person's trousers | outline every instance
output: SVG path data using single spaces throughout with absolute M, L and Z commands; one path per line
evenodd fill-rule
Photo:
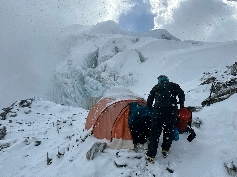
M 151 125 L 151 129 L 149 138 L 149 142 L 148 147 L 147 156 L 154 157 L 156 156 L 157 152 L 158 144 L 159 142 L 159 138 L 163 129 L 163 137 L 162 150 L 169 150 L 174 139 L 174 130 L 176 123 L 177 116 L 178 112 L 177 107 L 169 107 L 163 108 L 165 107 L 158 107 L 160 108 L 155 108 L 152 116 Z

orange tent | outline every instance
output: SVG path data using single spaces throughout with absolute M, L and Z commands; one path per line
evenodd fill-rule
M 106 139 L 112 142 L 110 145 L 110 148 L 118 149 L 123 148 L 128 148 L 133 149 L 132 137 L 128 123 L 130 106 L 129 107 L 129 103 L 136 102 L 140 105 L 146 106 L 146 102 L 144 99 L 133 93 L 125 87 L 120 86 L 118 87 L 114 87 L 110 89 L 107 93 L 105 97 L 104 97 L 95 104 L 89 112 L 86 121 L 85 127 L 88 131 L 92 126 L 92 132 L 96 138 L 101 139 Z

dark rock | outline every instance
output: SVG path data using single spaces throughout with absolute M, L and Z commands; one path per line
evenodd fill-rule
M 233 159 L 228 162 L 224 163 L 225 168 L 226 166 L 227 171 L 229 174 L 229 175 L 233 176 L 237 176 L 237 158 Z
M 0 151 L 5 148 L 10 147 L 10 143 L 3 143 L 5 144 L 1 144 L 0 147 Z
M 4 138 L 6 134 L 6 127 L 4 125 L 1 129 L 0 127 L 0 140 Z
M 9 113 L 7 112 L 11 112 L 9 111 L 13 108 L 12 107 L 9 107 L 1 109 L 4 110 L 2 111 Z
M 2 120 L 6 120 L 6 118 L 7 112 L 2 112 L 0 115 L 0 119 Z
M 41 141 L 35 141 L 35 146 L 39 146 L 41 143 Z
M 27 99 L 25 100 L 21 100 L 19 104 L 20 107 L 30 107 L 32 103 L 33 99 Z
M 209 84 L 215 81 L 216 79 L 216 77 L 212 77 L 208 78 L 199 85 Z
M 237 62 L 236 62 L 230 67 L 231 73 L 230 71 L 231 75 L 236 76 L 237 74 Z
M 12 113 L 8 116 L 12 117 L 16 117 L 18 115 L 16 113 Z
M 10 107 L 3 108 L 1 113 L 0 114 L 0 119 L 2 120 L 6 120 L 6 117 L 9 112 L 14 108 L 12 106 Z

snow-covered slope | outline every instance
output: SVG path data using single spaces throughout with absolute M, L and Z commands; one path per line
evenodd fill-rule
M 156 77 L 161 74 L 167 74 L 173 81 L 181 84 L 186 83 L 188 88 L 192 89 L 197 86 L 191 82 L 195 79 L 201 80 L 203 72 L 218 70 L 225 70 L 226 66 L 232 65 L 236 60 L 236 41 L 224 43 L 206 43 L 198 41 L 183 41 L 162 39 L 162 35 L 166 34 L 165 30 L 150 31 L 145 34 L 126 31 L 126 32 L 119 28 L 117 24 L 111 21 L 96 24 L 93 28 L 88 28 L 81 31 L 79 26 L 78 33 L 75 33 L 75 27 L 72 31 L 74 34 L 69 35 L 70 29 L 67 28 L 67 35 L 65 35 L 62 48 L 68 52 L 65 58 L 57 65 L 56 69 L 54 99 L 55 102 L 76 106 L 80 106 L 87 109 L 87 101 L 92 97 L 102 97 L 106 90 L 115 85 L 123 85 L 129 87 L 133 90 L 138 90 L 144 94 L 147 94 L 156 81 Z M 146 87 L 140 87 L 141 83 Z
M 11 108 L 11 112 L 7 115 L 6 120 L 1 120 L 1 125 L 6 127 L 7 133 L 3 140 L 0 140 L 0 152 L 1 162 L 0 167 L 1 171 L 0 176 L 2 177 L 23 176 L 27 177 L 38 176 L 55 176 L 64 177 L 69 176 L 90 177 L 94 176 L 101 177 L 121 176 L 119 177 L 132 176 L 168 176 L 187 177 L 191 176 L 195 177 L 208 176 L 228 176 L 227 166 L 231 169 L 236 168 L 237 159 L 236 152 L 237 140 L 236 136 L 237 130 L 237 123 L 236 116 L 237 112 L 235 108 L 237 96 L 236 94 L 226 100 L 209 107 L 205 107 L 200 111 L 193 114 L 193 119 L 203 120 L 200 128 L 193 127 L 197 135 L 196 139 L 191 142 L 186 141 L 188 134 L 182 134 L 179 141 L 174 142 L 170 150 L 169 158 L 165 159 L 161 156 L 161 149 L 159 144 L 158 154 L 155 160 L 155 164 L 146 164 L 144 159 L 146 150 L 140 149 L 136 155 L 143 157 L 139 159 L 133 158 L 135 153 L 129 151 L 125 151 L 125 158 L 129 157 L 126 161 L 127 167 L 120 168 L 116 167 L 114 163 L 118 150 L 105 149 L 103 153 L 97 154 L 93 160 L 86 159 L 86 153 L 95 142 L 103 142 L 110 143 L 106 140 L 98 140 L 92 136 L 86 137 L 89 132 L 84 130 L 85 119 L 89 111 L 79 108 L 59 105 L 54 103 L 35 98 L 30 105 L 22 107 L 21 102 L 16 102 Z M 171 174 L 167 169 L 167 167 L 174 171 Z M 200 95 L 204 91 L 198 91 Z M 162 137 L 159 143 L 162 144 Z M 231 172 L 236 175 L 233 170 Z
M 164 176 L 187 177 L 192 176 L 196 177 L 207 176 L 229 176 L 227 168 L 236 176 L 237 158 L 237 116 L 237 96 L 234 92 L 225 100 L 204 107 L 198 112 L 193 112 L 193 119 L 202 121 L 200 128 L 192 126 L 198 136 L 191 142 L 187 142 L 187 134 L 180 135 L 180 140 L 173 143 L 167 160 L 162 158 L 160 146 L 162 142 L 161 136 L 157 156 L 154 164 L 145 165 L 145 150 L 140 149 L 139 154 L 143 158 L 139 159 L 127 158 L 128 166 L 123 168 L 117 168 L 114 163 L 116 156 L 117 150 L 105 149 L 104 153 L 99 153 L 94 160 L 86 160 L 86 153 L 95 142 L 109 142 L 105 140 L 99 140 L 91 136 L 87 137 L 88 131 L 83 130 L 88 112 L 87 107 L 87 100 L 92 97 L 102 97 L 109 88 L 118 85 L 125 86 L 138 95 L 146 99 L 150 90 L 157 82 L 157 76 L 164 74 L 168 76 L 170 81 L 178 83 L 184 90 L 186 95 L 185 106 L 200 106 L 203 101 L 209 97 L 212 82 L 206 82 L 211 78 L 215 78 L 215 83 L 219 82 L 224 86 L 232 83 L 236 84 L 237 76 L 231 75 L 231 67 L 237 60 L 237 41 L 221 43 L 206 43 L 198 41 L 184 41 L 163 39 L 153 36 L 154 31 L 147 36 L 141 33 L 131 33 L 122 31 L 112 22 L 99 24 L 94 27 L 81 27 L 76 25 L 66 28 L 59 40 L 59 49 L 57 55 L 63 57 L 62 61 L 57 64 L 54 78 L 55 88 L 52 92 L 56 103 L 42 100 L 37 98 L 29 100 L 30 106 L 19 100 L 10 107 L 0 112 L 1 116 L 5 116 L 5 120 L 1 117 L 0 128 L 6 126 L 6 135 L 0 142 L 0 177 L 23 176 L 27 177 L 38 176 L 70 176 L 89 177 L 96 176 L 101 177 L 122 176 Z M 166 167 L 175 171 L 170 173 Z M 9 111 L 6 115 L 4 111 Z
M 125 63 L 131 60 L 141 63 L 146 61 L 149 58 L 146 58 L 141 50 L 147 50 L 151 45 L 155 45 L 158 47 L 164 45 L 168 48 L 169 44 L 165 41 L 180 41 L 165 30 L 157 30 L 140 33 L 122 30 L 114 21 L 107 21 L 98 24 L 93 27 L 84 27 L 79 25 L 75 25 L 65 28 L 62 33 L 63 37 L 60 49 L 66 54 L 65 59 L 58 64 L 56 68 L 55 84 L 54 99 L 55 102 L 76 106 L 81 106 L 86 109 L 88 100 L 92 97 L 102 97 L 106 90 L 115 85 L 120 85 L 131 86 L 138 80 L 133 75 L 133 71 L 130 73 L 129 65 Z M 179 43 L 174 43 L 173 46 L 174 50 L 187 47 L 189 44 L 178 47 Z M 121 70 L 127 70 L 126 72 L 122 72 Z

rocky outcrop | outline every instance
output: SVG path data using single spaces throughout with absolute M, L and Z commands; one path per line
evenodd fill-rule
M 235 93 L 237 93 L 237 78 L 234 78 L 229 81 L 227 81 L 223 83 L 219 82 L 215 83 L 212 84 L 210 91 L 210 96 L 201 103 L 203 107 L 204 106 L 210 106 L 210 104 L 211 104 L 222 101 L 228 98 Z
M 216 70 L 214 73 L 208 73 L 210 72 L 204 73 L 202 80 L 201 78 L 202 82 L 200 85 L 208 84 L 212 84 L 210 89 L 210 93 L 209 97 L 204 100 L 201 104 L 204 108 L 204 106 L 209 106 L 214 103 L 222 101 L 229 98 L 229 97 L 235 93 L 237 93 L 237 77 L 234 76 L 236 76 L 237 66 L 237 62 L 234 63 L 234 64 L 230 66 L 226 66 L 227 68 L 227 70 L 223 72 L 219 71 Z M 219 75 L 219 79 L 216 78 L 218 78 L 217 76 Z
M 0 114 L 0 120 L 6 120 L 7 116 L 7 115 L 11 117 L 15 117 L 17 116 L 16 112 L 14 112 L 11 110 L 15 107 L 13 106 L 18 106 L 19 104 L 19 107 L 26 107 L 30 108 L 31 105 L 34 99 L 30 98 L 31 99 L 21 100 L 20 102 L 16 102 L 14 103 L 9 107 L 3 108 Z

